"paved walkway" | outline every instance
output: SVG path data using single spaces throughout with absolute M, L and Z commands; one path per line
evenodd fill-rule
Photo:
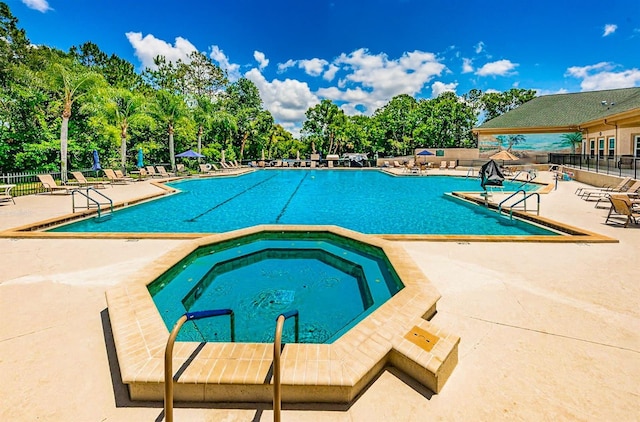
M 559 183 L 558 190 L 542 197 L 541 215 L 618 239 L 620 243 L 596 244 L 400 242 L 442 294 L 434 323 L 460 336 L 459 364 L 441 393 L 433 395 L 390 367 L 355 402 L 347 408 L 326 406 L 284 407 L 282 421 L 493 421 L 500 420 L 633 421 L 640 415 L 640 270 L 640 227 L 623 228 L 603 225 L 607 210 L 597 209 L 572 194 L 580 184 L 573 181 Z M 104 292 L 109 286 L 124 283 L 141 268 L 185 240 L 55 239 L 0 239 L 0 421 L 96 421 L 161 420 L 163 403 L 132 403 L 119 379 L 111 343 Z M 0 205 L 0 230 L 70 213 L 70 197 L 39 195 L 16 198 L 16 204 Z M 269 405 L 224 406 L 199 404 L 175 408 L 176 421 L 269 421 L 274 418 Z M 118 201 L 155 192 L 157 188 L 146 182 L 110 188 L 107 192 Z

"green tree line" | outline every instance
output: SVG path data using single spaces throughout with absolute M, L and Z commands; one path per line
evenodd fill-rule
M 175 154 L 190 148 L 200 150 L 207 160 L 219 161 L 224 153 L 227 160 L 258 159 L 262 157 L 287 158 L 318 152 L 325 155 L 358 152 L 385 155 L 412 154 L 415 147 L 476 147 L 471 130 L 481 118 L 491 119 L 535 97 L 535 91 L 515 89 L 502 93 L 483 93 L 476 89 L 460 97 L 448 91 L 433 99 L 416 99 L 408 95 L 396 96 L 370 116 L 347 116 L 338 105 L 327 99 L 308 109 L 299 140 L 275 121 L 270 112 L 265 109 L 256 85 L 245 77 L 231 83 L 225 71 L 200 52 L 194 52 L 184 61 L 171 62 L 160 56 L 155 58 L 154 68 L 137 72 L 132 64 L 114 54 L 108 55 L 92 42 L 73 47 L 67 52 L 41 45 L 33 46 L 6 3 L 0 1 L 0 173 L 24 171 L 61 171 L 65 179 L 67 169 L 89 168 L 92 163 L 92 151 L 97 150 L 105 166 L 126 168 L 135 165 L 137 151 L 141 148 L 149 163 L 169 163 L 175 169 Z

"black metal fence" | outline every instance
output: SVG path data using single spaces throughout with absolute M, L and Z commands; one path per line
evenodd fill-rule
M 549 163 L 554 164 L 571 166 L 580 169 L 588 170 L 593 172 L 622 177 L 629 176 L 637 180 L 640 173 L 640 157 L 635 157 L 631 155 L 605 156 L 595 156 L 579 154 L 549 154 Z
M 21 196 L 46 192 L 46 190 L 36 175 L 44 173 L 40 172 L 20 172 L 18 173 L 12 173 L 0 174 L 0 184 L 12 184 L 16 185 L 11 192 L 12 196 Z M 87 169 L 83 170 L 79 170 L 88 178 L 97 178 L 99 175 L 91 169 Z M 62 184 L 60 172 L 48 172 L 58 183 Z

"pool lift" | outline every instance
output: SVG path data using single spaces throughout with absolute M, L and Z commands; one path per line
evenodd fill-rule
M 72 212 L 75 213 L 77 208 L 86 209 L 97 208 L 97 215 L 94 221 L 97 222 L 102 222 L 111 219 L 113 211 L 113 201 L 108 197 L 94 188 L 91 187 L 72 189 Z M 86 205 L 76 205 L 76 194 L 82 197 L 86 198 Z M 91 197 L 91 193 L 94 193 L 106 200 L 106 202 L 101 202 L 95 198 Z M 109 205 L 109 214 L 103 214 L 102 205 Z

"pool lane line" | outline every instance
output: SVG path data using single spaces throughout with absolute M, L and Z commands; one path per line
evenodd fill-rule
M 276 174 L 261 181 L 253 185 L 233 196 L 220 203 L 217 204 L 213 207 L 194 217 L 183 221 L 188 222 L 196 222 L 196 220 L 214 210 L 227 203 L 240 196 L 277 176 Z
M 278 224 L 280 220 L 286 211 L 287 208 L 290 203 L 309 173 L 305 172 L 304 176 L 303 177 L 300 181 L 287 201 L 279 214 L 276 219 L 274 224 Z

